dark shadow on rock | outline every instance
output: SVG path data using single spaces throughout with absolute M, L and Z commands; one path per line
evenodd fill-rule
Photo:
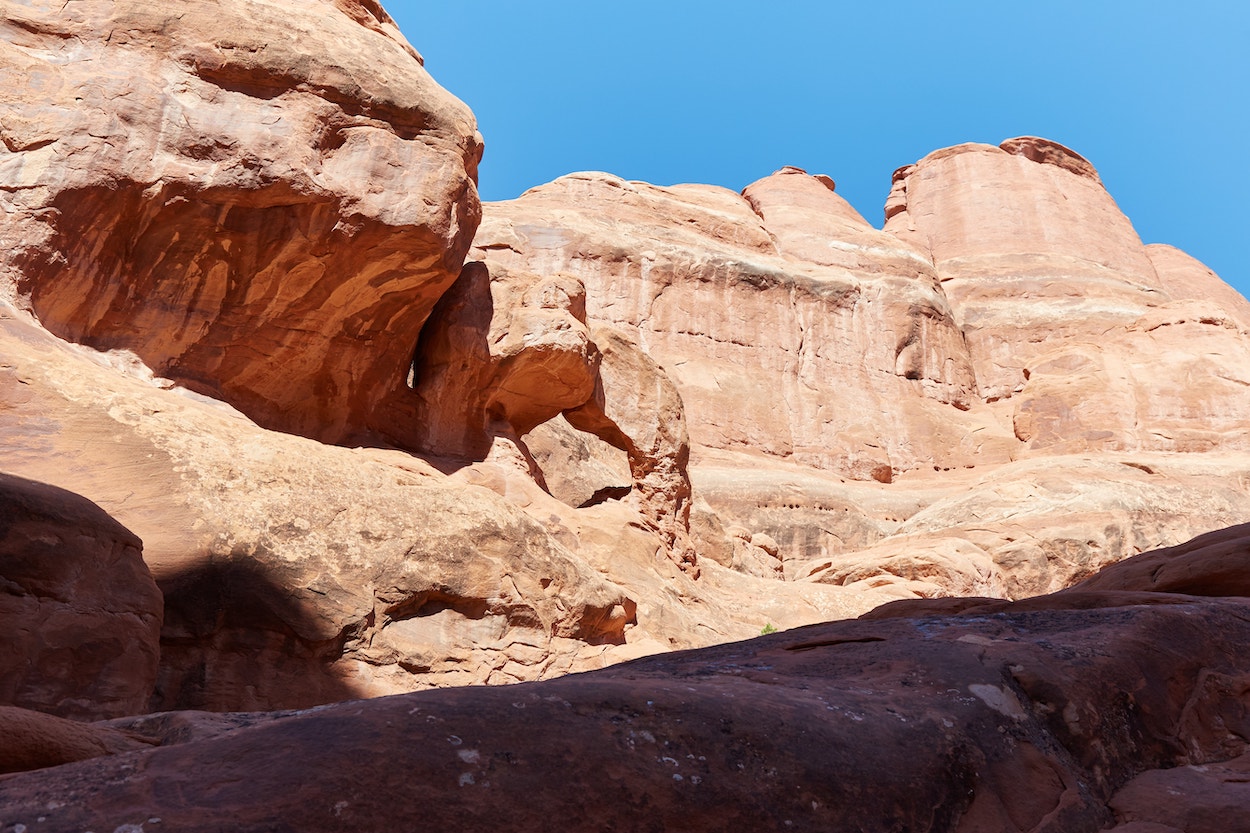
M 196 709 L 210 711 L 245 711 L 302 708 L 364 696 L 333 664 L 341 657 L 350 632 L 329 633 L 326 619 L 255 559 L 240 557 L 207 563 L 157 578 L 165 597 L 165 618 L 161 636 L 161 662 L 150 710 Z
M 142 557 L 142 541 L 114 518 L 86 497 L 48 484 L 0 473 L 0 703 L 80 720 L 93 720 L 131 714 L 144 708 L 156 674 L 162 599 Z

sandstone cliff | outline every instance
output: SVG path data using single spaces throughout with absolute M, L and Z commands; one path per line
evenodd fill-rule
M 786 167 L 738 192 L 707 185 L 654 186 L 601 173 L 573 173 L 504 203 L 480 205 L 475 185 L 482 146 L 471 111 L 436 84 L 388 15 L 371 0 L 49 3 L 0 1 L 0 626 L 0 722 L 14 739 L 0 767 L 67 766 L 0 784 L 0 807 L 28 814 L 50 794 L 76 798 L 52 826 L 143 823 L 114 813 L 141 805 L 188 830 L 226 823 L 186 808 L 271 772 L 221 806 L 245 827 L 282 819 L 305 829 L 384 822 L 455 790 L 495 783 L 499 803 L 542 795 L 545 810 L 516 824 L 530 830 L 556 805 L 583 824 L 632 829 L 640 796 L 690 829 L 742 819 L 819 828 L 872 814 L 942 829 L 1075 830 L 1172 818 L 1144 798 L 1157 781 L 1228 800 L 1225 788 L 1166 775 L 1164 768 L 1223 761 L 1230 781 L 1245 767 L 1242 660 L 1245 528 L 1184 541 L 1250 519 L 1250 304 L 1199 262 L 1172 247 L 1143 244 L 1087 160 L 1054 142 L 1030 137 L 943 149 L 897 171 L 880 230 L 847 205 L 829 177 Z M 135 719 L 144 710 L 271 711 L 437 687 L 545 681 L 531 688 L 446 693 L 285 716 L 177 714 Z M 359 785 L 339 781 L 364 739 L 403 775 L 402 803 L 358 801 Z M 868 618 L 559 681 L 555 676 L 872 612 Z M 326 770 L 266 758 L 322 743 Z M 829 785 L 852 751 L 866 781 Z M 585 771 L 615 778 L 610 801 L 594 796 Z M 109 725 L 70 724 L 26 709 L 83 720 L 132 715 Z M 548 764 L 590 751 L 591 768 Z M 167 773 L 213 773 L 193 786 Z M 125 780 L 140 760 L 152 780 Z M 468 810 L 448 801 L 446 825 Z
M 942 150 L 896 172 L 884 232 L 873 229 L 836 194 L 831 179 L 787 168 L 736 193 L 706 186 L 657 187 L 593 173 L 570 175 L 506 203 L 488 204 L 471 255 L 503 268 L 565 273 L 583 281 L 588 320 L 603 319 L 632 332 L 675 382 L 685 405 L 692 444 L 691 480 L 710 511 L 694 516 L 700 551 L 743 569 L 846 585 L 890 585 L 902 593 L 977 592 L 1017 596 L 1052 591 L 1107 563 L 1247 517 L 1246 442 L 1250 405 L 1247 302 L 1199 263 L 1172 248 L 1143 245 L 1087 161 L 1052 141 L 1020 137 L 995 146 L 967 145 Z M 1212 464 L 1236 474 L 1211 483 Z M 775 543 L 763 549 L 749 545 L 756 535 Z

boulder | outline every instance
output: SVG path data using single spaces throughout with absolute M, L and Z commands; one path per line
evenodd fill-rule
M 153 3 L 136 0 L 86 0 L 68 5 L 6 2 L 0 28 L 0 83 L 5 99 L 0 164 L 0 296 L 34 313 L 51 333 L 101 350 L 130 349 L 158 375 L 232 404 L 262 425 L 335 443 L 373 433 L 374 413 L 389 396 L 400 394 L 424 318 L 458 273 L 480 215 L 475 183 L 481 144 L 470 110 L 436 85 L 387 15 L 375 2 L 303 2 L 294 14 L 288 2 Z
M 0 472 L 0 704 L 86 721 L 146 712 L 157 677 L 163 599 L 142 557 L 142 541 L 87 498 L 46 484 Z M 30 727 L 32 718 L 18 720 L 14 726 Z M 3 712 L 11 718 L 16 709 Z

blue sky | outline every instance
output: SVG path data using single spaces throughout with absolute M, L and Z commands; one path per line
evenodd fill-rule
M 783 2 L 640 0 L 628 3 L 383 0 L 436 79 L 473 108 L 487 143 L 480 184 L 485 200 L 506 199 L 572 170 L 601 170 L 658 184 L 705 182 L 738 189 L 788 163 L 835 178 L 838 191 L 878 227 L 892 171 L 938 148 L 970 140 L 993 143 L 1018 135 L 1039 135 L 1064 143 L 1088 158 L 1146 242 L 1169 242 L 1200 258 L 1245 294 L 1250 294 L 1250 199 L 1241 196 L 1250 149 L 1250 6 L 1241 0 L 988 2 Z

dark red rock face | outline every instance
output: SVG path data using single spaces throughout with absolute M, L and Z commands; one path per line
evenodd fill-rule
M 0 473 L 0 705 L 12 705 L 72 718 L 93 720 L 145 711 L 156 679 L 163 600 L 142 558 L 142 542 L 92 502 L 80 496 L 52 486 Z
M 1140 596 L 1104 594 L 1098 609 L 1070 609 L 1060 593 L 1051 602 L 993 614 L 844 622 L 813 626 L 746 642 L 642 660 L 605 670 L 535 684 L 430 692 L 339 704 L 180 745 L 75 764 L 0 782 L 6 819 L 26 824 L 45 814 L 40 830 L 79 830 L 162 818 L 163 828 L 181 830 L 383 830 L 420 822 L 429 829 L 533 831 L 553 829 L 632 831 L 744 829 L 902 831 L 1098 831 L 1114 823 L 1107 801 L 1131 777 L 1145 770 L 1233 757 L 1244 750 L 1250 722 L 1241 694 L 1248 679 L 1242 648 L 1250 637 L 1250 618 L 1242 602 L 1163 595 L 1144 605 Z

